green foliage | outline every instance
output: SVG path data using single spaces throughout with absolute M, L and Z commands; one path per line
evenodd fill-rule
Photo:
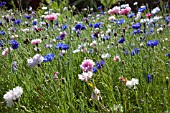
M 100 0 L 103 5 L 107 8 L 108 8 L 112 7 L 110 6 L 116 3 L 118 1 L 116 0 Z

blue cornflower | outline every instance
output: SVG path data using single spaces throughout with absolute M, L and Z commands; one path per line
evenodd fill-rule
M 67 44 L 59 43 L 54 47 L 57 49 L 64 50 L 68 50 L 69 48 L 69 46 Z
M 91 23 L 90 22 L 89 27 L 93 27 L 93 24 Z
M 126 40 L 122 37 L 123 38 L 119 39 L 118 43 L 122 43 Z
M 14 22 L 14 26 L 15 25 L 19 24 L 23 21 L 19 20 L 15 20 Z
M 125 49 L 124 52 L 125 55 L 128 55 L 129 54 L 128 50 Z
M 96 68 L 98 67 L 94 66 L 92 72 L 95 73 L 96 73 L 98 69 Z
M 4 1 L 2 2 L 0 2 L 0 7 L 6 5 L 6 2 Z
M 50 53 L 46 55 L 45 54 L 43 62 L 48 62 L 52 61 L 53 57 L 54 59 L 54 54 L 52 53 Z
M 133 33 L 134 34 L 138 34 L 142 33 L 140 29 L 136 29 L 138 30 L 134 30 Z
M 127 15 L 129 19 L 130 18 L 135 17 L 135 13 L 132 13 Z
M 99 61 L 101 62 L 96 62 L 96 67 L 99 69 L 105 65 L 105 62 L 102 60 Z
M 31 16 L 29 15 L 24 15 L 25 18 L 30 19 L 31 19 Z
M 131 56 L 135 56 L 134 55 L 139 53 L 140 51 L 140 49 L 138 48 L 133 48 L 135 49 L 131 52 Z
M 15 21 L 15 18 L 12 18 L 9 20 L 14 21 Z
M 104 36 L 103 41 L 104 39 L 104 41 L 109 39 L 111 37 L 109 36 Z
M 152 81 L 151 76 L 149 73 L 147 77 L 148 83 L 150 83 Z
M 98 23 L 94 24 L 94 28 L 99 28 L 101 24 L 101 22 L 96 22 Z
M 68 25 L 65 24 L 64 26 L 63 24 L 61 28 L 64 30 L 68 28 Z
M 122 19 L 116 20 L 116 24 L 119 25 L 124 24 L 125 23 L 125 19 L 121 18 Z
M 87 28 L 81 23 L 77 24 L 76 23 L 75 30 L 83 30 Z
M 0 26 L 2 26 L 2 22 L 0 20 Z
M 58 26 L 59 23 L 58 22 L 57 20 L 55 25 Z
M 3 47 L 3 43 L 0 39 L 0 47 Z
M 10 40 L 9 43 L 11 45 L 12 49 L 18 49 L 19 45 L 19 43 L 15 40 Z
M 32 25 L 37 25 L 38 22 L 34 20 L 32 23 Z
M 141 25 L 140 23 L 135 23 L 137 24 L 133 24 L 132 27 L 134 29 L 138 29 L 142 26 Z
M 159 42 L 157 41 L 159 40 L 149 40 L 151 41 L 147 41 L 147 46 L 151 46 L 152 47 L 157 46 Z
M 0 31 L 0 35 L 5 35 L 5 31 L 1 30 L 3 31 Z
M 142 6 L 142 7 L 138 9 L 138 12 L 144 12 L 146 10 L 146 6 Z
M 102 8 L 102 6 L 98 6 L 98 10 L 101 10 Z
M 165 17 L 165 21 L 166 23 L 170 22 L 170 15 Z
M 170 52 L 165 55 L 168 57 L 170 57 Z

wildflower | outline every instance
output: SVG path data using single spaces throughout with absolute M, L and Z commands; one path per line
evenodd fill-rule
M 44 18 L 47 20 L 52 22 L 53 21 L 57 19 L 57 15 L 55 14 L 49 14 L 51 15 L 46 15 Z
M 146 6 L 141 6 L 138 10 L 138 12 L 144 12 L 146 10 Z
M 135 49 L 131 52 L 131 56 L 135 56 L 134 55 L 139 53 L 140 51 L 140 49 L 138 48 L 133 48 Z
M 5 35 L 5 31 L 1 30 L 3 31 L 0 31 L 0 35 Z
M 12 72 L 15 72 L 17 69 L 17 63 L 18 62 L 14 61 L 12 63 Z
M 135 18 L 135 20 L 137 20 L 141 19 L 142 15 L 142 13 L 140 12 L 138 12 Z
M 116 24 L 119 25 L 124 24 L 125 23 L 125 19 L 121 18 L 122 19 L 116 20 Z
M 15 40 L 10 40 L 9 43 L 11 45 L 12 49 L 18 49 L 19 45 L 19 43 Z
M 96 68 L 98 67 L 94 66 L 92 72 L 95 73 L 96 73 L 98 69 Z
M 27 61 L 30 67 L 33 67 L 42 63 L 44 59 L 45 58 L 40 55 L 40 54 L 36 54 L 33 58 L 27 59 Z
M 135 23 L 137 24 L 133 24 L 132 27 L 134 29 L 138 29 L 142 26 L 141 25 L 140 23 Z
M 101 62 L 96 62 L 96 67 L 99 69 L 105 65 L 105 62 L 102 60 L 99 61 Z
M 32 25 L 37 25 L 38 22 L 36 18 L 32 23 Z
M 5 48 L 2 53 L 3 56 L 7 56 L 9 52 L 10 53 L 13 49 L 12 48 L 8 49 L 9 48 Z
M 59 43 L 54 47 L 57 49 L 64 50 L 68 50 L 69 48 L 69 46 L 67 44 Z
M 57 80 L 58 80 L 58 76 L 56 76 L 60 73 L 59 72 L 55 72 L 54 75 L 54 79 Z
M 81 23 L 77 24 L 76 23 L 75 30 L 83 30 L 87 28 Z
M 100 90 L 95 87 L 94 90 L 94 91 L 91 96 L 92 99 L 95 100 L 99 100 L 100 98 Z
M 147 41 L 147 46 L 153 47 L 158 45 L 159 41 L 158 43 L 158 40 L 149 40 L 151 41 Z
M 52 61 L 53 57 L 54 59 L 54 54 L 50 53 L 46 55 L 45 55 L 43 59 L 43 62 L 48 62 Z
M 64 31 L 65 32 L 60 32 L 60 34 L 57 38 L 56 36 L 56 40 L 64 40 L 65 37 L 67 33 Z
M 151 15 L 152 13 L 153 15 L 158 13 L 160 10 L 160 9 L 161 8 L 157 7 L 155 8 L 151 11 Z
M 31 16 L 29 15 L 24 15 L 25 18 L 30 19 L 31 19 Z
M 113 109 L 116 113 L 120 113 L 123 112 L 123 108 L 121 104 L 116 105 L 115 103 Z
M 121 77 L 117 78 L 123 82 L 121 83 L 124 83 L 128 80 L 124 77 L 122 75 Z
M 133 34 L 139 34 L 143 32 L 139 29 L 135 30 L 134 29 Z
M 111 55 L 107 53 L 106 54 L 102 54 L 101 57 L 102 58 L 107 58 L 111 57 Z
M 82 81 L 83 81 L 87 82 L 89 78 L 90 79 L 92 77 L 93 73 L 90 71 L 86 72 L 81 73 L 83 74 L 78 74 L 79 79 Z
M 93 24 L 91 23 L 90 22 L 89 27 L 93 27 Z
M 131 13 L 127 15 L 129 19 L 130 18 L 135 17 L 135 13 Z
M 148 18 L 150 18 L 152 15 L 153 14 L 147 13 L 146 16 Z
M 43 41 L 40 39 L 35 39 L 31 40 L 31 42 L 32 45 L 37 45 L 41 43 Z
M 7 4 L 6 3 L 5 1 L 1 2 L 0 3 L 0 7 L 1 7 Z
M 129 7 L 124 8 L 126 9 L 121 9 L 119 12 L 120 15 L 127 15 L 131 10 L 131 8 Z
M 68 25 L 66 23 L 64 26 L 63 24 L 61 28 L 64 30 L 68 28 Z
M 91 59 L 86 59 L 88 60 L 84 60 L 80 66 L 81 69 L 85 72 L 92 71 L 93 67 L 95 64 Z
M 170 58 L 170 52 L 165 55 Z
M 108 10 L 108 14 L 113 15 L 114 14 L 118 14 L 120 10 L 120 7 L 116 6 L 113 8 Z
M 20 98 L 23 92 L 23 89 L 21 87 L 17 86 L 16 88 L 13 88 L 13 90 L 9 90 L 3 97 L 6 101 L 7 102 L 7 106 L 10 107 L 14 105 L 13 101 L 14 101 Z
M 113 21 L 116 20 L 115 16 L 110 16 L 108 20 L 111 22 L 115 22 Z
M 14 25 L 17 25 L 21 23 L 23 21 L 19 20 L 15 20 L 14 23 Z
M 136 85 L 140 84 L 139 83 L 139 80 L 134 78 L 132 78 L 130 82 L 130 80 L 127 80 L 126 85 L 127 87 L 132 88 L 132 86 L 135 90 L 136 89 Z
M 119 56 L 117 54 L 113 59 L 114 62 L 119 62 L 121 60 Z
M 125 38 L 121 37 L 123 38 L 119 39 L 118 43 L 123 43 L 125 40 Z
M 103 39 L 103 41 L 110 39 L 110 36 L 104 36 Z
M 101 24 L 100 22 L 96 22 L 98 23 L 94 24 L 94 28 L 99 28 Z
M 170 22 L 170 15 L 169 15 L 165 17 L 165 22 L 168 23 Z
M 147 77 L 148 82 L 149 84 L 152 80 L 151 75 L 149 73 Z

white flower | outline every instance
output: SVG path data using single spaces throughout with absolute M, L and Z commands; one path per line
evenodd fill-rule
M 149 22 L 149 19 L 142 19 L 141 18 L 140 23 L 144 23 Z
M 48 8 L 46 7 L 42 7 L 42 10 L 46 10 Z
M 14 103 L 13 102 L 13 101 L 18 99 L 22 94 L 23 93 L 23 89 L 21 87 L 17 86 L 16 88 L 13 88 L 13 90 L 9 90 L 3 97 L 6 101 L 7 102 L 7 106 L 11 107 L 11 105 L 12 107 Z
M 91 96 L 92 99 L 95 100 L 99 100 L 100 98 L 100 90 L 95 87 L 94 91 Z
M 136 86 L 134 86 L 139 84 L 139 80 L 138 79 L 132 78 L 132 80 L 131 81 L 127 80 L 126 85 L 126 86 L 130 88 L 134 87 L 135 90 L 136 88 Z
M 158 33 L 164 30 L 163 29 L 162 27 L 158 28 L 157 31 Z
M 115 18 L 116 20 L 115 16 L 110 16 L 108 20 L 111 22 L 114 22 Z
M 151 11 L 151 15 L 152 13 L 153 15 L 159 12 L 161 10 L 159 9 L 161 8 L 157 7 L 155 8 Z
M 135 20 L 137 20 L 141 19 L 142 13 L 140 12 L 138 12 L 136 16 Z
M 129 7 L 129 4 L 123 4 L 119 7 L 124 8 Z
M 101 57 L 102 58 L 107 58 L 111 57 L 111 55 L 107 53 L 106 54 L 102 54 Z
M 33 58 L 27 59 L 27 61 L 30 67 L 33 67 L 37 65 L 42 63 L 44 59 L 40 54 L 36 54 Z
M 88 72 L 83 72 L 82 74 L 78 74 L 79 79 L 82 81 L 86 81 L 87 83 L 88 79 L 90 79 L 92 77 L 93 73 L 90 71 Z

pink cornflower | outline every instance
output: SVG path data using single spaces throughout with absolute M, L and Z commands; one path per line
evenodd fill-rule
M 8 49 L 10 48 L 8 48 L 4 49 L 4 51 L 2 52 L 2 56 L 7 56 L 9 52 L 10 53 L 13 49 L 12 48 Z
M 49 21 L 52 21 L 57 19 L 57 15 L 55 14 L 49 14 L 51 15 L 46 15 L 44 18 Z
M 131 10 L 131 8 L 129 7 L 124 8 L 126 9 L 121 9 L 119 12 L 120 15 L 124 15 L 128 14 Z
M 91 71 L 93 68 L 93 67 L 95 64 L 92 60 L 88 59 L 86 60 L 84 60 L 80 66 L 81 69 L 85 72 Z
M 36 45 L 42 42 L 42 40 L 40 39 L 33 39 L 32 41 L 31 39 L 31 44 L 34 45 Z
M 115 14 L 119 13 L 120 9 L 120 7 L 116 6 L 113 8 L 108 10 L 108 14 L 112 15 Z
M 120 58 L 117 54 L 113 59 L 114 62 L 119 62 L 120 60 Z
M 149 13 L 145 15 L 147 16 L 145 17 L 150 18 L 151 16 L 151 14 Z

